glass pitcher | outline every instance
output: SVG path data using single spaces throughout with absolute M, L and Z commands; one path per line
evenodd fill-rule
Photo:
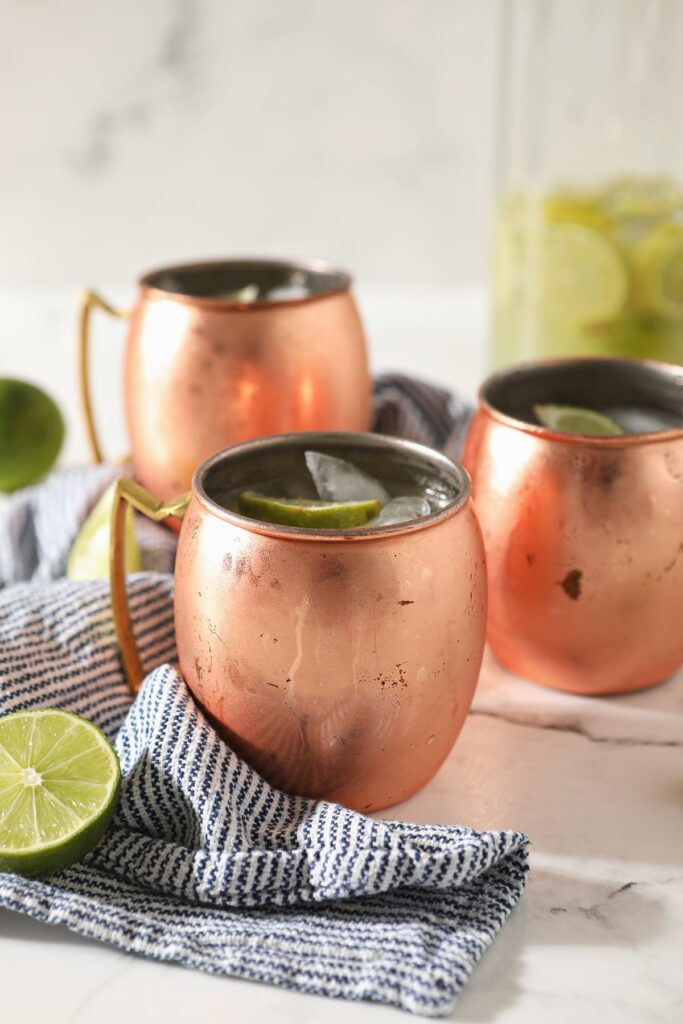
M 615 354 L 683 363 L 683 3 L 665 0 L 509 0 L 503 6 L 500 110 L 498 132 L 498 194 L 494 232 L 493 289 L 493 362 L 498 366 L 540 357 Z

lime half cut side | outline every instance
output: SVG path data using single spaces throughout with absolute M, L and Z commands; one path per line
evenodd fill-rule
M 116 752 L 99 728 L 77 715 L 58 709 L 41 709 L 12 713 L 0 718 L 0 870 L 35 876 L 57 871 L 78 861 L 100 841 L 113 817 L 120 784 L 120 766 Z
M 116 484 L 114 483 L 106 490 L 85 521 L 74 542 L 67 561 L 67 578 L 71 580 L 86 580 L 109 579 L 111 524 L 111 516 Z M 141 556 L 135 535 L 133 510 L 128 506 L 125 512 L 125 568 L 127 573 L 139 572 L 141 568 Z
M 630 287 L 628 267 L 620 252 L 607 236 L 585 225 L 564 223 L 547 226 L 543 239 L 540 274 L 542 290 L 542 300 L 547 313 L 564 322 L 588 325 L 612 320 L 621 312 L 628 298 Z
M 315 529 L 347 529 L 365 525 L 379 513 L 381 506 L 379 499 L 373 499 L 340 503 L 333 503 L 300 499 L 273 498 L 264 496 L 252 491 L 245 491 L 240 495 L 238 506 L 240 513 L 254 519 L 274 524 Z
M 570 433 L 591 436 L 622 436 L 625 432 L 618 424 L 601 413 L 581 407 L 546 404 L 536 404 L 534 408 L 534 412 L 541 424 L 550 429 L 565 433 Z

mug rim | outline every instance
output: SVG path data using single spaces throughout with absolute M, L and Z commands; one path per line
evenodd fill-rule
M 525 421 L 503 412 L 488 400 L 486 392 L 491 386 L 522 372 L 545 366 L 560 366 L 581 364 L 640 365 L 679 379 L 683 387 L 683 367 L 657 360 L 613 356 L 575 356 L 533 360 L 513 364 L 489 375 L 480 386 L 478 393 L 478 408 L 492 420 L 517 431 L 554 443 L 561 443 L 609 449 L 638 446 L 683 439 L 683 425 L 658 431 L 624 434 L 615 436 L 593 435 L 584 435 L 561 431 Z
M 371 432 L 337 431 L 309 431 L 265 436 L 242 442 L 217 452 L 202 462 L 193 475 L 191 489 L 193 498 L 210 514 L 239 528 L 273 538 L 315 542 L 362 542 L 416 532 L 432 527 L 459 513 L 470 502 L 472 486 L 470 475 L 462 464 L 451 459 L 443 453 L 414 441 Z M 417 455 L 455 475 L 458 495 L 442 508 L 416 519 L 401 523 L 375 527 L 358 527 L 350 529 L 327 529 L 287 526 L 259 521 L 232 511 L 217 503 L 207 493 L 203 484 L 209 472 L 217 465 L 233 457 L 275 447 L 287 448 L 294 442 L 300 443 L 302 447 L 324 441 L 342 445 L 351 439 L 357 445 L 370 448 L 377 444 Z
M 348 293 L 353 283 L 351 274 L 339 266 L 320 258 L 273 257 L 248 255 L 222 258 L 203 259 L 159 266 L 144 273 L 138 280 L 138 286 L 144 297 L 159 300 L 166 299 L 186 305 L 243 312 L 259 311 L 305 305 Z M 152 280 L 162 274 L 213 269 L 244 263 L 258 267 L 272 267 L 291 270 L 301 270 L 335 276 L 339 279 L 339 286 L 304 296 L 288 299 L 243 302 L 209 296 L 196 296 L 160 288 Z

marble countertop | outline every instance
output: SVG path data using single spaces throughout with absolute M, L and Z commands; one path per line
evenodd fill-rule
M 531 874 L 525 896 L 462 994 L 453 1018 L 460 1024 L 575 1024 L 676 1024 L 683 1019 L 683 757 L 683 673 L 656 688 L 626 696 L 592 699 L 553 692 L 508 674 L 487 655 L 472 711 L 445 766 L 419 795 L 382 816 L 422 822 L 458 823 L 478 828 L 513 828 L 525 831 L 533 842 Z M 3 1019 L 14 1024 L 87 1024 L 145 1020 L 147 1024 L 252 1020 L 285 1024 L 377 1022 L 409 1020 L 401 1011 L 299 995 L 256 984 L 208 976 L 130 956 L 6 911 L 0 911 L 0 953 Z M 484 368 L 485 302 L 481 290 L 400 292 L 361 288 L 360 296 L 378 369 L 411 370 L 471 393 Z M 0 295 L 0 371 L 42 380 L 67 408 L 72 434 L 66 456 L 71 460 L 85 454 L 75 404 L 75 368 L 69 354 L 74 322 L 74 295 L 63 291 Z M 112 444 L 123 443 L 111 374 L 120 355 L 120 343 L 112 337 L 99 369 L 103 416 L 112 427 Z

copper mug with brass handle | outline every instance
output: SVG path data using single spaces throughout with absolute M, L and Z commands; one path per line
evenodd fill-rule
M 431 778 L 450 751 L 470 707 L 483 655 L 486 611 L 486 575 L 483 542 L 470 497 L 470 482 L 465 471 L 442 455 L 415 443 L 377 435 L 327 432 L 260 439 L 233 447 L 209 458 L 195 472 L 190 492 L 166 504 L 132 481 L 119 480 L 113 512 L 111 564 L 112 601 L 123 664 L 133 691 L 144 678 L 128 607 L 124 569 L 124 513 L 127 502 L 154 519 L 182 517 L 175 568 L 174 615 L 180 669 L 193 695 L 231 745 L 274 785 L 290 792 L 335 800 L 368 813 L 407 799 Z M 397 479 L 437 479 L 449 502 L 440 511 L 407 523 L 361 530 L 316 530 L 279 526 L 249 519 L 226 507 L 226 495 L 277 477 L 282 461 L 311 448 L 346 458 L 370 472 L 377 461 Z
M 237 259 L 175 266 L 147 273 L 140 281 L 138 298 L 131 311 L 120 311 L 92 290 L 83 295 L 80 322 L 80 375 L 83 411 L 93 459 L 103 461 L 103 449 L 95 421 L 90 386 L 90 320 L 95 308 L 129 321 L 124 362 L 124 389 L 127 423 L 136 478 L 164 500 L 189 488 L 194 468 L 208 456 L 234 443 L 267 434 L 312 430 L 366 430 L 370 421 L 371 388 L 363 329 L 351 292 L 351 278 L 344 272 L 321 261 L 294 262 L 262 259 Z

